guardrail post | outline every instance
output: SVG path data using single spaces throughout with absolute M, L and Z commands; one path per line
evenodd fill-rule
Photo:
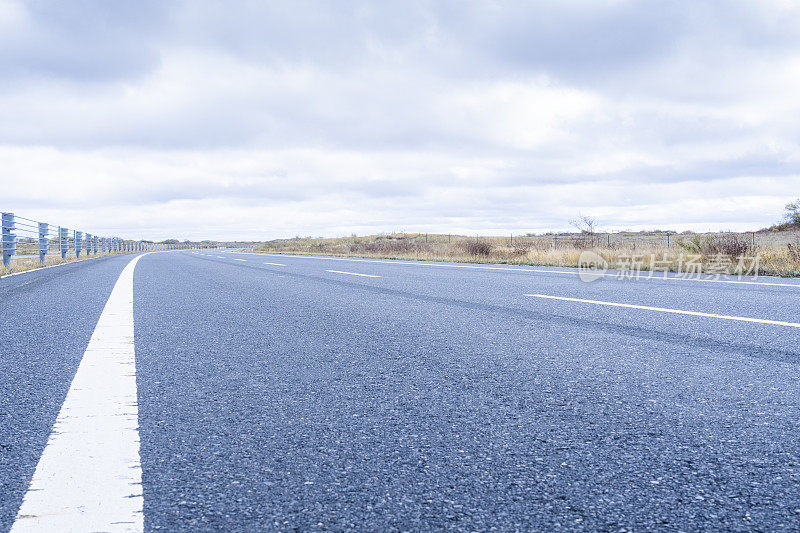
M 80 257 L 80 253 L 82 249 L 83 242 L 83 233 L 79 231 L 75 231 L 74 237 L 75 251 L 76 255 L 76 259 Z
M 65 259 L 68 252 L 69 243 L 69 239 L 68 228 L 64 228 L 59 226 L 58 232 L 59 240 L 59 247 L 62 259 Z
M 5 267 L 10 268 L 11 264 L 11 257 L 16 254 L 16 236 L 14 232 L 15 228 L 14 214 L 9 212 L 2 212 L 2 247 L 3 263 Z
M 49 247 L 48 232 L 49 225 L 46 223 L 42 223 L 38 223 L 39 237 L 38 241 L 39 245 L 39 253 L 40 263 L 43 264 L 45 263 L 45 257 L 47 253 Z

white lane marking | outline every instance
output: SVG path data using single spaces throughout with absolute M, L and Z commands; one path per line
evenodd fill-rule
M 800 323 L 771 320 L 718 314 L 700 312 L 668 308 L 664 308 L 604 301 L 600 301 L 576 298 L 537 294 L 527 294 L 524 296 L 531 297 L 549 299 L 574 302 L 637 309 L 669 313 L 688 315 L 712 318 L 774 325 L 800 328 Z
M 121 273 L 102 312 L 70 387 L 11 530 L 15 533 L 34 531 L 143 531 L 143 504 L 139 447 L 137 394 L 135 370 L 133 303 L 134 267 L 143 254 L 132 259 Z
M 266 265 L 279 266 L 287 266 L 284 264 L 277 263 L 267 262 L 262 263 Z
M 359 262 L 406 265 L 448 268 L 454 268 L 524 272 L 558 274 L 576 276 L 579 270 L 575 269 L 570 271 L 556 270 L 478 265 L 465 265 L 393 260 L 378 260 L 351 258 L 345 258 L 321 256 L 307 256 L 284 254 L 262 254 L 274 257 L 288 257 L 306 259 Z M 716 283 L 755 285 L 800 288 L 800 283 L 794 284 L 786 283 L 712 279 L 668 276 L 639 277 L 638 281 L 662 280 Z M 599 276 L 616 278 L 620 277 L 620 273 L 593 273 L 592 276 Z M 255 253 L 253 252 L 239 252 L 243 253 Z
M 333 270 L 326 270 L 326 272 L 334 273 L 351 275 L 358 276 L 374 278 L 379 278 L 382 276 L 377 275 L 373 275 L 358 273 L 349 272 Z
M 245 259 L 233 258 L 232 259 L 232 260 L 237 261 L 242 261 L 242 262 L 246 261 Z
M 225 259 L 225 257 L 221 256 L 216 256 L 216 257 L 221 259 Z

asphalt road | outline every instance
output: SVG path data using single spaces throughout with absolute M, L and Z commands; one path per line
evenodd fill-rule
M 798 530 L 800 526 L 800 327 L 742 320 L 746 318 L 800 324 L 800 282 L 759 277 L 760 284 L 602 278 L 586 284 L 570 269 L 497 267 L 246 254 L 202 251 L 145 254 L 134 267 L 133 308 L 144 530 L 158 530 L 566 530 L 635 531 L 658 530 Z M 118 277 L 132 256 L 116 256 L 0 279 L 0 530 L 10 530 L 84 351 Z M 644 307 L 722 315 L 726 318 L 653 310 Z M 615 307 L 595 302 L 623 303 L 642 307 Z

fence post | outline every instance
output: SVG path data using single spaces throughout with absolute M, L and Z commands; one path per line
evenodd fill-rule
M 59 238 L 59 247 L 62 259 L 65 259 L 68 252 L 69 242 L 69 235 L 68 228 L 64 228 L 59 226 L 58 232 Z
M 75 231 L 74 241 L 75 245 L 76 260 L 78 258 L 79 258 L 82 247 L 83 233 L 79 231 Z
M 10 268 L 11 264 L 11 258 L 16 252 L 16 236 L 14 232 L 15 228 L 14 214 L 9 212 L 2 212 L 2 247 L 3 263 L 6 268 Z
M 39 246 L 39 252 L 40 264 L 45 264 L 45 257 L 48 250 L 49 245 L 48 240 L 48 224 L 39 222 L 38 225 L 39 236 L 38 240 Z
M 670 246 L 670 235 L 671 234 L 667 233 L 667 248 L 671 247 Z
M 754 231 L 752 234 L 752 246 L 755 247 L 756 245 L 756 234 Z

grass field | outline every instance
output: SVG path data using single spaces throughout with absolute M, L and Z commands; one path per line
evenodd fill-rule
M 800 276 L 800 231 L 776 232 L 696 234 L 668 234 L 663 232 L 599 234 L 568 234 L 516 237 L 472 237 L 436 234 L 403 234 L 356 236 L 337 238 L 301 238 L 274 240 L 258 245 L 254 251 L 274 253 L 292 253 L 394 259 L 577 267 L 581 253 L 589 249 L 604 258 L 611 269 L 686 272 L 688 264 L 699 265 L 703 272 L 716 273 Z

